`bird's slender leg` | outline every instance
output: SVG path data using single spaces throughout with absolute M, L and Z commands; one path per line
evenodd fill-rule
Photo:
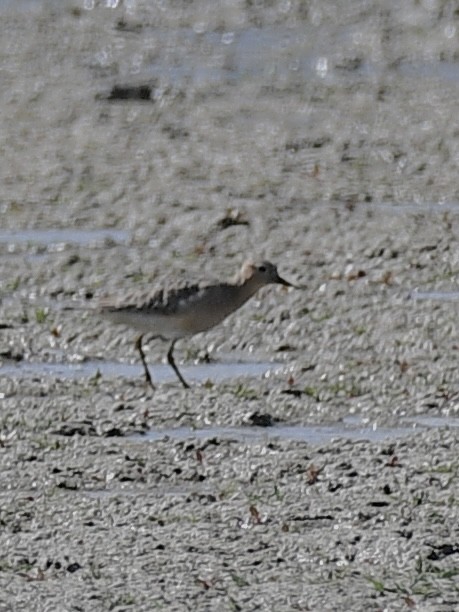
M 179 370 L 174 360 L 173 355 L 173 351 L 176 341 L 177 340 L 173 340 L 167 354 L 167 358 L 168 362 L 173 369 L 182 384 L 184 388 L 190 388 L 189 384 L 186 382 Z
M 146 361 L 144 353 L 142 348 L 142 344 L 143 334 L 141 334 L 136 341 L 135 346 L 138 351 L 139 352 L 144 369 L 146 381 L 151 387 L 152 389 L 156 389 L 151 377 Z

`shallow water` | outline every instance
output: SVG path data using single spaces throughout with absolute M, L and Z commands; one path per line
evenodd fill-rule
M 453 61 L 431 61 L 424 59 L 407 60 L 389 64 L 358 56 L 353 49 L 355 38 L 359 35 L 354 25 L 340 25 L 319 30 L 313 23 L 303 23 L 301 27 L 287 27 L 283 25 L 266 25 L 262 27 L 237 27 L 225 30 L 207 28 L 206 23 L 197 21 L 193 27 L 160 28 L 144 25 L 143 32 L 159 46 L 168 49 L 168 53 L 158 57 L 152 62 L 135 66 L 135 71 L 147 82 L 153 77 L 176 87 L 201 86 L 216 84 L 235 84 L 247 78 L 263 78 L 270 79 L 274 76 L 284 79 L 293 76 L 295 80 L 309 83 L 313 81 L 337 84 L 348 84 L 353 81 L 371 82 L 382 77 L 386 72 L 397 73 L 403 79 L 435 79 L 450 83 L 459 83 L 459 65 Z M 42 10 L 45 0 L 0 0 L 0 11 L 15 9 L 24 12 Z M 126 40 L 133 33 L 127 23 L 124 29 L 122 24 L 117 35 L 120 48 L 124 47 Z M 99 4 L 91 0 L 80 3 L 85 12 L 90 13 Z M 115 9 L 123 3 L 106 1 L 105 10 Z M 105 53 L 100 53 L 93 58 L 95 63 L 106 61 Z M 53 4 L 58 8 L 66 4 L 53 0 L 47 0 L 47 4 Z M 194 49 L 195 53 L 189 53 L 190 48 Z
M 358 441 L 370 441 L 375 442 L 407 436 L 414 432 L 412 427 L 377 428 L 370 427 L 360 428 L 353 428 L 340 424 L 326 426 L 277 425 L 269 428 L 259 427 L 212 427 L 200 429 L 195 429 L 184 427 L 156 430 L 152 430 L 142 436 L 136 435 L 136 439 L 141 440 L 158 441 L 167 438 L 174 440 L 196 439 L 205 440 L 211 438 L 233 439 L 238 441 L 255 442 L 276 439 L 298 441 L 314 444 L 323 444 L 338 438 L 343 438 Z
M 459 301 L 459 291 L 421 291 L 415 290 L 411 292 L 410 297 L 414 300 L 424 300 L 447 301 Z
M 380 212 L 398 215 L 410 213 L 421 214 L 442 214 L 446 213 L 451 214 L 459 214 L 459 202 L 452 201 L 450 202 L 419 202 L 415 203 L 403 202 L 390 203 L 386 202 L 374 202 L 370 204 L 365 204 L 365 206 L 360 206 L 355 210 L 360 210 L 366 213 L 371 212 Z M 331 206 L 336 208 L 336 204 L 331 204 Z
M 459 427 L 459 419 L 444 417 L 419 416 L 403 419 L 402 423 L 410 423 L 412 426 L 379 427 L 374 424 L 372 426 L 354 427 L 345 424 L 352 421 L 352 417 L 343 419 L 343 423 L 334 424 L 329 426 L 277 425 L 273 427 L 213 427 L 198 429 L 183 427 L 152 430 L 143 435 L 135 435 L 132 439 L 151 441 L 158 441 L 166 439 L 177 441 L 192 439 L 206 440 L 212 438 L 218 438 L 249 442 L 258 442 L 276 439 L 284 440 L 299 441 L 311 444 L 324 444 L 339 438 L 356 441 L 380 442 L 386 440 L 392 440 L 408 436 L 420 431 L 425 427 Z
M 21 362 L 15 363 L 5 362 L 0 368 L 0 375 L 4 375 L 17 378 L 24 377 L 47 376 L 66 379 L 75 379 L 98 376 L 109 378 L 117 378 L 121 377 L 133 379 L 144 377 L 143 369 L 140 365 L 105 361 L 86 361 L 81 363 L 45 363 Z M 219 363 L 203 364 L 179 367 L 185 379 L 195 382 L 218 381 L 242 376 L 253 377 L 265 376 L 268 372 L 284 367 L 280 363 L 258 362 L 236 363 L 227 362 Z M 154 381 L 160 383 L 174 381 L 178 381 L 173 371 L 168 365 L 160 364 L 149 366 Z
M 0 230 L 0 244 L 30 244 L 50 246 L 54 246 L 62 244 L 68 244 L 91 245 L 98 243 L 103 243 L 108 240 L 121 244 L 126 244 L 129 238 L 129 233 L 123 230 L 107 229 L 60 229 L 52 228 L 50 229 Z
M 415 428 L 429 428 L 448 427 L 452 428 L 459 427 L 459 418 L 440 415 L 421 415 L 402 417 L 399 423 L 408 424 Z M 371 428 L 375 430 L 378 428 L 377 423 L 373 421 L 368 417 L 363 417 L 359 415 L 350 415 L 343 418 L 342 421 L 346 426 L 354 427 Z
M 246 78 L 285 78 L 291 76 L 300 82 L 324 81 L 330 84 L 348 84 L 354 81 L 373 81 L 389 70 L 398 73 L 401 78 L 439 79 L 449 82 L 459 82 L 459 68 L 456 62 L 418 60 L 401 62 L 388 67 L 385 62 L 378 62 L 356 57 L 347 61 L 345 54 L 343 58 L 333 58 L 333 49 L 343 49 L 355 36 L 354 27 L 343 26 L 319 34 L 315 25 L 305 23 L 299 28 L 280 26 L 251 27 L 222 31 L 207 30 L 198 24 L 193 28 L 153 29 L 151 35 L 158 43 L 172 50 L 173 58 L 162 59 L 144 67 L 145 78 L 153 76 L 167 81 L 174 86 L 201 86 L 214 83 L 235 84 Z M 189 48 L 206 49 L 205 54 L 196 61 L 196 57 L 182 51 Z M 120 38 L 126 35 L 121 31 Z
M 424 415 L 417 415 L 419 416 L 407 417 L 403 418 L 403 423 L 410 423 L 418 426 L 425 427 L 431 427 L 433 428 L 440 427 L 459 428 L 459 418 L 453 417 L 436 416 Z
M 352 37 L 352 29 L 343 28 L 338 31 L 330 31 L 328 36 L 318 37 L 316 27 L 302 25 L 304 27 L 295 29 L 278 26 L 259 28 L 249 28 L 231 31 L 195 31 L 190 28 L 162 31 L 156 29 L 152 34 L 162 45 L 174 48 L 175 61 L 160 60 L 142 69 L 146 79 L 154 77 L 178 87 L 195 86 L 202 87 L 213 83 L 235 85 L 248 78 L 266 78 L 293 79 L 302 83 L 324 82 L 335 85 L 357 82 L 371 82 L 381 77 L 388 71 L 397 72 L 402 79 L 436 79 L 448 82 L 459 82 L 459 68 L 455 62 L 427 61 L 406 61 L 388 68 L 387 64 L 357 58 L 347 61 L 345 57 L 341 60 L 333 59 L 333 51 L 344 39 Z M 182 50 L 190 47 L 206 49 L 206 55 L 199 61 Z
M 411 435 L 426 428 L 451 427 L 459 427 L 459 418 L 454 418 L 439 416 L 420 415 L 416 417 L 409 417 L 402 419 L 400 426 L 388 427 L 379 427 L 376 422 L 372 423 L 356 414 L 343 418 L 342 422 L 327 426 L 309 425 L 288 425 L 280 424 L 270 427 L 245 426 L 233 427 L 214 427 L 195 429 L 188 427 L 182 427 L 151 430 L 145 434 L 131 437 L 137 440 L 158 441 L 166 439 L 177 441 L 192 439 L 207 440 L 211 438 L 218 438 L 249 442 L 261 442 L 275 439 L 297 441 L 313 444 L 324 444 L 339 438 L 356 441 L 380 442 L 386 440 L 392 440 Z

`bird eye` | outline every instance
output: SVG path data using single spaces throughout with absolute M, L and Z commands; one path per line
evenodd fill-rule
M 260 268 L 258 268 L 260 272 L 265 272 L 266 270 L 266 266 L 262 265 L 260 266 L 258 267 Z

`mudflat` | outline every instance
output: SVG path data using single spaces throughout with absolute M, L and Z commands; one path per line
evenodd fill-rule
M 431 3 L 327 2 L 219 3 L 96 2 L 1 3 L 0 121 L 2 138 L 0 178 L 0 611 L 301 610 L 417 610 L 443 612 L 459 609 L 458 394 L 458 235 L 459 231 L 457 11 Z M 193 386 L 186 391 L 162 363 L 167 347 L 157 340 L 145 346 L 156 390 L 146 387 L 134 345 L 135 333 L 99 319 L 93 309 L 100 296 L 128 294 L 179 283 L 230 278 L 249 257 L 275 261 L 281 275 L 305 289 L 266 288 L 220 326 L 177 345 L 176 357 Z

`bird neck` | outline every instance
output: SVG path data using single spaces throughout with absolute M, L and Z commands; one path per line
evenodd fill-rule
M 236 285 L 239 298 L 241 304 L 242 304 L 252 297 L 261 287 L 262 285 L 253 278 L 248 279 L 243 281 Z

